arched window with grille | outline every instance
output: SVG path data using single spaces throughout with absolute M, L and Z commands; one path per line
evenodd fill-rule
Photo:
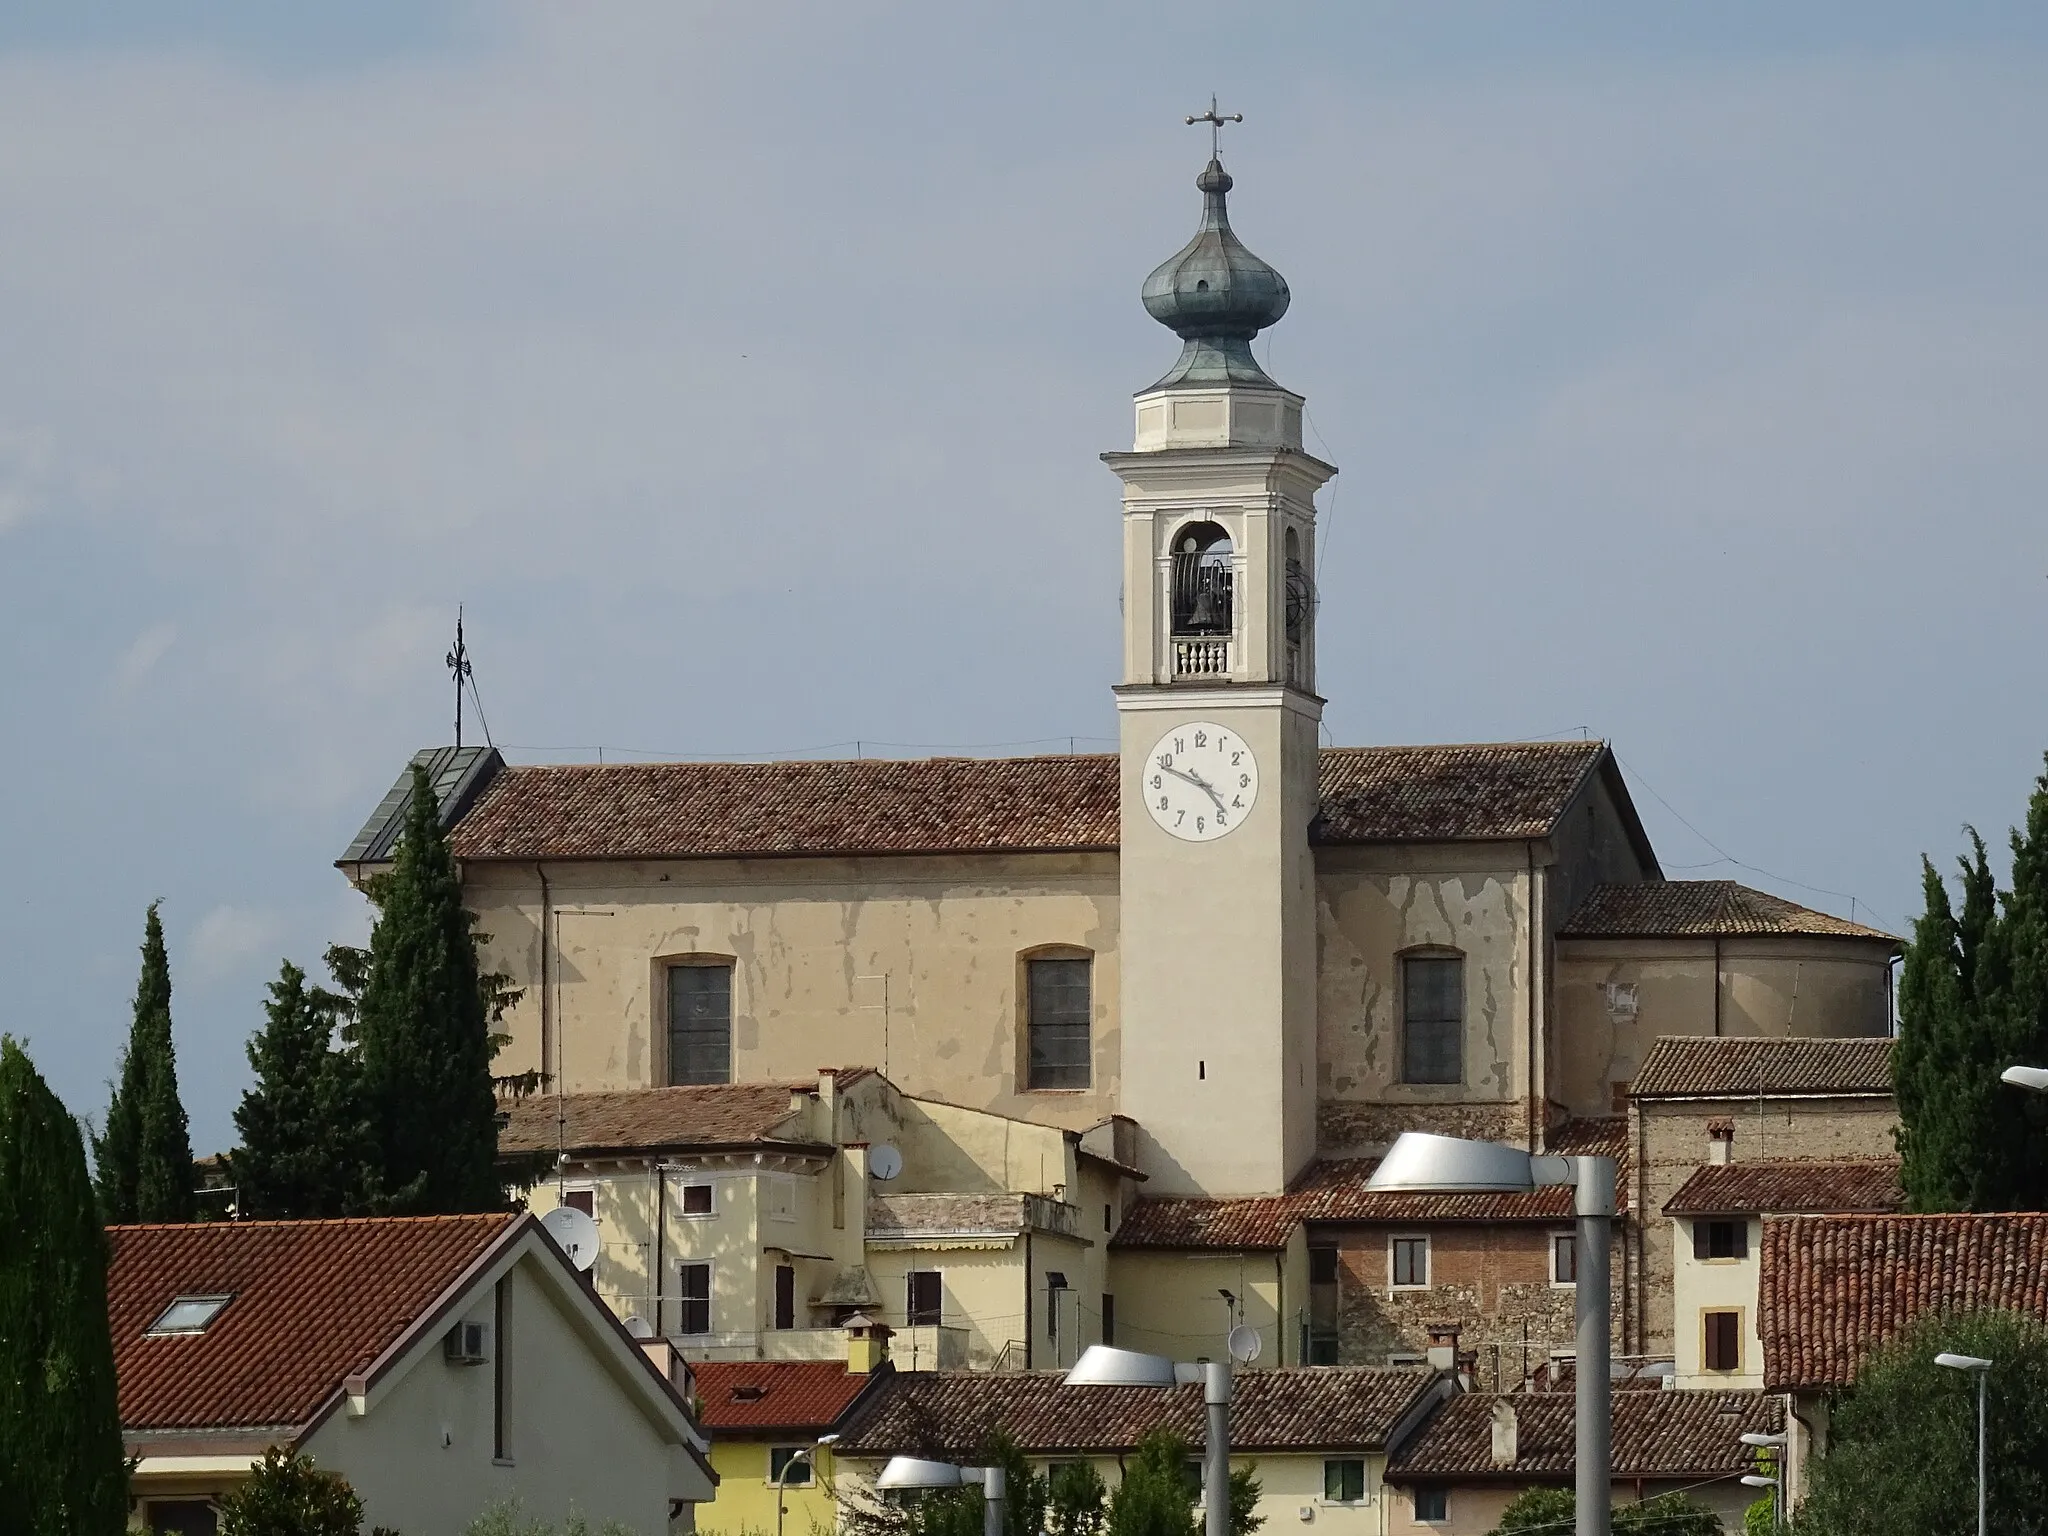
M 1221 525 L 1205 521 L 1185 525 L 1174 534 L 1172 549 L 1172 622 L 1174 635 L 1229 635 L 1233 622 L 1233 543 Z

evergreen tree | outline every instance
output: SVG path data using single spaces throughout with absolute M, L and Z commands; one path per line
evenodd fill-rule
M 1932 864 L 1922 860 L 1926 909 L 1907 948 L 1900 989 L 1900 1037 L 1893 1061 L 1901 1124 L 1898 1136 L 1907 1200 L 1914 1211 L 2036 1209 L 2048 1203 L 2048 1102 L 2000 1083 L 1999 1075 L 2009 1064 L 2048 1062 L 2048 774 L 2036 780 L 2024 831 L 2012 833 L 2012 889 L 1998 894 L 1982 839 L 1970 829 L 1971 855 L 1959 861 L 1963 901 L 1959 915 Z
M 308 987 L 304 971 L 286 960 L 270 989 L 266 1026 L 246 1046 L 255 1079 L 234 1115 L 240 1143 L 232 1155 L 240 1216 L 308 1218 L 350 1214 L 367 1206 L 368 1169 L 375 1155 L 363 1115 L 355 1057 L 333 1047 L 336 998 L 318 987 Z
M 318 1469 L 313 1460 L 300 1454 L 272 1447 L 246 1480 L 220 1500 L 220 1536 L 359 1536 L 363 1503 L 343 1477 Z
M 115 1536 L 126 1526 L 126 1481 L 106 1295 L 106 1243 L 77 1125 L 11 1038 L 0 1036 L 0 1512 L 0 1525 L 46 1536 Z
M 182 1222 L 194 1219 L 195 1175 L 187 1118 L 178 1093 L 171 1016 L 171 980 L 158 903 L 147 909 L 145 937 L 130 1034 L 101 1135 L 95 1139 L 98 1193 L 107 1222 Z
M 494 1048 L 470 919 L 462 907 L 459 881 L 427 773 L 415 763 L 406 827 L 390 873 L 377 892 L 380 907 L 355 1022 L 365 1100 L 378 1150 L 382 1208 L 398 1212 L 447 1213 L 499 1209 L 505 1200 L 496 1167 L 496 1105 L 490 1069 Z
M 1141 1440 L 1110 1500 L 1107 1525 L 1110 1536 L 1197 1536 L 1200 1524 L 1187 1473 L 1188 1445 L 1182 1438 L 1166 1429 L 1155 1429 Z

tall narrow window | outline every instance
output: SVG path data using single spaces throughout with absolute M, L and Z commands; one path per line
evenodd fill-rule
M 1408 1083 L 1455 1084 L 1462 1081 L 1462 1039 L 1464 1024 L 1463 958 L 1459 956 L 1411 956 L 1403 959 L 1403 1080 Z
M 1028 960 L 1028 1086 L 1032 1089 L 1087 1089 L 1090 1085 L 1091 961 L 1085 958 L 1041 958 Z
M 711 1267 L 709 1263 L 683 1263 L 678 1268 L 678 1287 L 681 1313 L 679 1331 L 686 1335 L 698 1335 L 711 1333 Z
M 491 1346 L 493 1369 L 493 1428 L 494 1458 L 499 1461 L 510 1461 L 509 1426 L 511 1350 L 511 1275 L 506 1275 L 496 1282 L 494 1297 L 493 1335 Z
M 1115 1345 L 1115 1298 L 1113 1294 L 1103 1293 L 1101 1297 L 1101 1322 L 1102 1342 L 1107 1345 Z
M 910 1271 L 907 1280 L 906 1319 L 909 1326 L 937 1325 L 941 1322 L 942 1310 L 941 1274 L 937 1271 Z
M 1066 1275 L 1059 1271 L 1047 1271 L 1047 1335 L 1050 1342 L 1057 1345 L 1060 1335 L 1060 1316 L 1064 1299 L 1068 1289 Z
M 1415 1237 L 1396 1237 L 1391 1240 L 1391 1284 L 1398 1288 L 1419 1288 L 1429 1286 L 1429 1239 L 1425 1236 Z
M 731 1081 L 732 966 L 719 963 L 676 964 L 668 968 L 668 1080 L 671 1085 L 720 1084 Z
M 1550 1243 L 1552 1263 L 1552 1283 L 1562 1287 L 1576 1284 L 1576 1238 L 1574 1233 L 1556 1233 L 1551 1236 Z
M 1736 1373 L 1741 1368 L 1740 1347 L 1740 1312 L 1732 1310 L 1703 1312 L 1703 1361 L 1706 1371 Z
M 778 1265 L 775 1269 L 774 1320 L 773 1327 L 778 1330 L 789 1330 L 795 1328 L 795 1268 L 790 1265 Z

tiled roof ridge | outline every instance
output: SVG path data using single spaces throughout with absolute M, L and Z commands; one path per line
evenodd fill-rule
M 1557 932 L 1560 938 L 1697 937 L 1810 937 L 1864 939 L 1900 943 L 1898 936 L 1730 879 L 1694 880 L 1651 879 L 1635 882 L 1604 882 L 1589 889 Z
M 1754 1098 L 1758 1095 L 1856 1096 L 1892 1094 L 1891 1058 L 1896 1039 L 1878 1035 L 1659 1035 L 1644 1056 L 1629 1090 L 1635 1099 L 1672 1098 Z
M 681 767 L 732 768 L 917 765 L 933 763 L 1051 763 L 1120 761 L 1119 752 L 988 754 L 958 752 L 915 756 L 821 757 L 667 757 L 620 761 L 552 763 L 508 763 L 502 773 L 537 773 L 620 772 Z M 1608 739 L 1510 739 L 1440 742 L 1325 744 L 1318 749 L 1321 755 L 1441 752 L 1469 752 L 1485 750 L 1533 749 L 1565 755 L 1587 752 L 1597 762 L 1598 749 L 1609 747 Z
M 455 1224 L 482 1221 L 512 1222 L 527 1213 L 524 1207 L 487 1212 L 414 1214 L 380 1216 L 376 1215 L 305 1218 L 238 1218 L 231 1221 L 149 1222 L 107 1223 L 103 1229 L 109 1233 L 138 1233 L 185 1230 L 195 1228 L 243 1231 L 266 1228 L 285 1228 L 300 1229 L 320 1227 L 373 1226 L 381 1230 L 397 1225 Z

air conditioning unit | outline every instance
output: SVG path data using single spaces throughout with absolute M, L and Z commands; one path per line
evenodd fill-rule
M 485 1324 L 476 1322 L 461 1322 L 452 1327 L 444 1339 L 444 1358 L 449 1364 L 474 1365 L 483 1363 L 487 1360 Z

